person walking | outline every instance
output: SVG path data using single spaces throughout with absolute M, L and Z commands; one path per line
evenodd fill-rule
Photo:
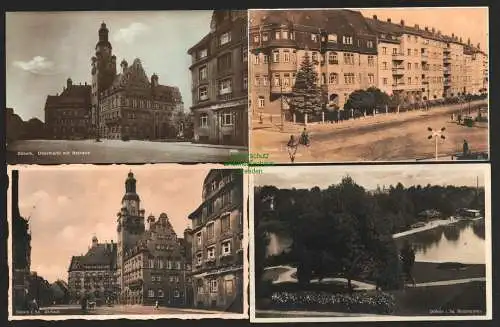
M 310 144 L 308 133 L 306 128 L 304 127 L 303 131 L 301 135 L 299 143 L 305 146 L 309 146 Z
M 160 301 L 156 300 L 155 305 L 155 310 L 158 310 L 159 308 L 159 302 Z
M 295 139 L 294 135 L 291 135 L 289 140 L 287 144 L 287 148 L 291 163 L 294 163 L 294 161 L 298 145 L 298 144 L 295 140 Z
M 463 145 L 463 156 L 465 156 L 469 155 L 469 147 L 468 143 L 464 138 Z

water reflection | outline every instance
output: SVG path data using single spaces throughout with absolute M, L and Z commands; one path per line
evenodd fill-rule
M 416 261 L 443 262 L 478 263 L 485 263 L 485 235 L 484 220 L 479 221 L 462 221 L 451 225 L 438 227 L 434 229 L 414 234 L 397 239 L 397 243 L 400 248 L 407 239 L 413 245 L 416 251 Z

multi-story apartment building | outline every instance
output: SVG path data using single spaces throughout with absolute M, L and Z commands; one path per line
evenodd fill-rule
M 201 143 L 229 144 L 247 146 L 248 142 L 248 115 L 247 30 L 247 12 L 240 10 L 214 10 L 209 33 L 195 45 L 187 51 L 192 58 L 192 64 L 190 68 L 192 79 L 192 94 L 193 104 L 191 109 L 194 114 L 194 139 Z
M 86 138 L 89 134 L 91 111 L 91 86 L 86 83 L 83 85 L 73 85 L 72 79 L 68 77 L 66 85 L 60 95 L 51 95 L 47 96 L 44 110 L 45 112 L 45 120 L 47 132 L 52 138 L 61 139 Z
M 174 119 L 178 112 L 184 110 L 182 98 L 178 87 L 172 86 L 160 85 L 158 76 L 154 73 L 149 80 L 140 61 L 137 57 L 129 68 L 126 59 L 120 62 L 121 72 L 117 72 L 117 61 L 116 56 L 112 54 L 112 46 L 108 38 L 109 31 L 105 23 L 102 23 L 98 32 L 99 38 L 95 48 L 95 55 L 91 59 L 92 91 L 91 89 L 92 120 L 93 126 L 97 127 L 98 137 L 117 139 L 126 137 L 133 139 L 153 139 L 174 138 L 179 132 L 180 127 Z
M 192 234 L 192 277 L 194 293 L 194 305 L 198 308 L 209 308 L 237 312 L 243 312 L 243 233 L 244 229 L 243 210 L 243 178 L 242 171 L 237 169 L 212 169 L 203 182 L 202 203 L 189 217 L 192 221 L 192 228 L 185 232 Z
M 278 113 L 283 109 L 287 109 L 287 97 L 291 94 L 296 74 L 299 69 L 305 53 L 308 52 L 315 66 L 319 82 L 328 94 L 328 105 L 342 108 L 350 93 L 355 90 L 377 85 L 377 52 L 376 35 L 370 30 L 363 17 L 359 12 L 347 10 L 325 10 L 323 11 L 252 11 L 250 19 L 250 44 L 252 56 L 249 68 L 252 76 L 251 92 L 252 96 L 251 101 L 252 107 L 258 111 L 266 108 L 267 112 Z
M 72 258 L 69 271 L 69 283 L 70 292 L 75 300 L 84 295 L 93 297 L 97 300 L 102 301 L 110 299 L 125 304 L 137 304 L 152 305 L 158 302 L 162 306 L 185 306 L 190 305 L 192 288 L 185 283 L 187 279 L 191 285 L 190 279 L 187 275 L 191 269 L 190 264 L 191 259 L 186 257 L 186 244 L 182 238 L 178 238 L 168 218 L 167 214 L 161 213 L 158 219 L 150 214 L 145 221 L 145 211 L 140 204 L 140 198 L 136 191 L 136 179 L 131 171 L 125 182 L 125 193 L 122 199 L 121 209 L 117 214 L 117 224 L 118 242 L 100 244 L 95 236 L 92 240 L 92 246 L 86 255 L 78 256 Z
M 328 94 L 327 108 L 337 106 L 342 108 L 352 91 L 375 86 L 390 95 L 398 96 L 402 105 L 469 94 L 481 94 L 487 92 L 487 54 L 454 35 L 446 36 L 434 28 L 406 25 L 404 20 L 397 22 L 379 20 L 376 15 L 371 18 L 363 17 L 360 12 L 348 10 L 264 11 L 251 11 L 250 24 L 250 48 L 252 55 L 250 64 L 251 86 L 251 102 L 253 110 L 275 113 L 287 108 L 285 99 L 291 92 L 304 52 L 308 51 L 316 65 L 320 83 Z

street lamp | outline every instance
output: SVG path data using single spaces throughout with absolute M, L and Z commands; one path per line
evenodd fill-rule
M 432 133 L 428 136 L 428 139 L 430 139 L 434 138 L 435 140 L 435 160 L 438 160 L 438 138 L 445 139 L 445 136 L 441 134 L 445 131 L 445 127 L 443 127 L 439 130 L 438 131 L 434 131 L 431 127 L 428 127 L 428 131 Z
M 279 81 L 280 87 L 280 115 L 281 119 L 280 130 L 282 133 L 284 129 L 284 114 L 283 97 L 283 82 L 281 78 L 281 76 Z

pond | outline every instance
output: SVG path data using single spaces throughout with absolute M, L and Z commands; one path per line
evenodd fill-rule
M 474 221 L 460 221 L 450 225 L 444 226 L 398 238 L 396 242 L 398 247 L 402 247 L 405 241 L 409 241 L 413 246 L 416 252 L 416 261 L 431 262 L 457 262 L 467 264 L 486 264 L 486 258 L 485 229 L 484 219 Z

